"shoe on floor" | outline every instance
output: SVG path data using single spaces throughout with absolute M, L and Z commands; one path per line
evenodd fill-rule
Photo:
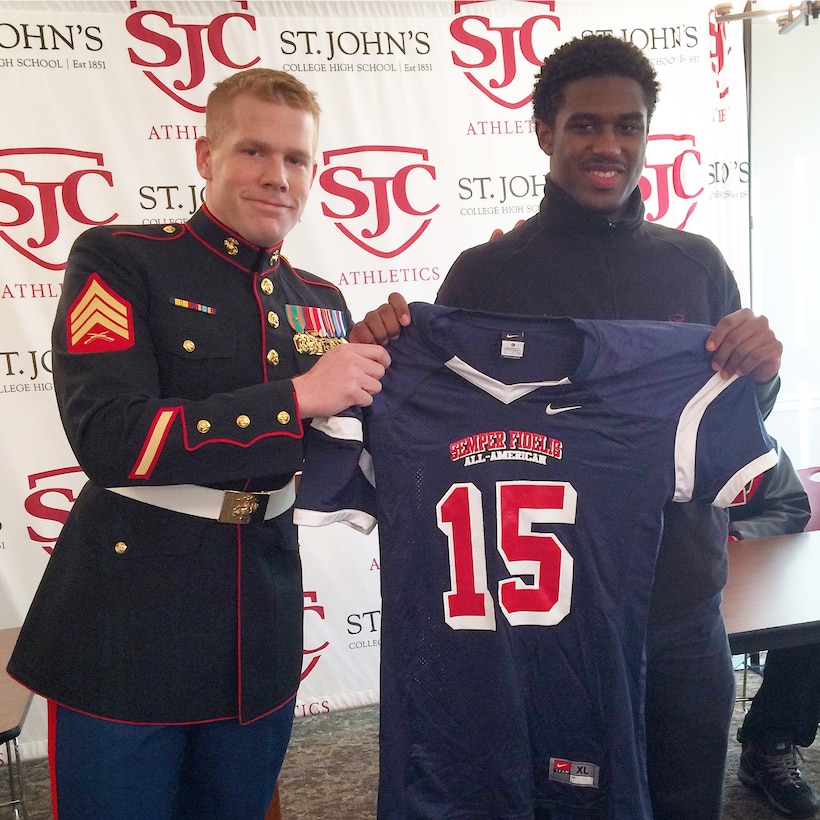
M 820 805 L 809 784 L 802 780 L 797 764 L 798 750 L 790 743 L 780 742 L 765 747 L 749 742 L 743 744 L 737 775 L 742 783 L 763 793 L 770 805 L 781 815 L 792 818 L 809 818 L 816 814 Z

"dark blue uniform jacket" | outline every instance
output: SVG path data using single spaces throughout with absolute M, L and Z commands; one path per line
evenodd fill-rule
M 62 704 L 101 717 L 137 723 L 194 722 L 236 717 L 245 723 L 275 710 L 295 694 L 300 679 L 303 600 L 297 538 L 290 511 L 267 521 L 237 525 L 176 512 L 109 492 L 108 487 L 190 484 L 249 491 L 280 489 L 301 468 L 303 421 L 299 418 L 291 378 L 310 369 L 323 347 L 300 353 L 295 342 L 315 334 L 316 322 L 338 342 L 351 322 L 341 293 L 329 283 L 290 266 L 278 249 L 251 246 L 202 209 L 182 225 L 91 228 L 77 240 L 71 252 L 53 334 L 55 391 L 68 440 L 89 479 L 69 515 L 27 617 L 9 667 L 10 673 L 35 691 Z

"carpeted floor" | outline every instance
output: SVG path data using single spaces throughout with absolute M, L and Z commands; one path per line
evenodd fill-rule
M 282 820 L 370 820 L 375 817 L 377 776 L 378 706 L 297 720 L 280 781 Z M 780 817 L 761 799 L 738 781 L 735 774 L 740 750 L 733 734 L 742 720 L 742 707 L 737 705 L 735 712 L 727 766 L 723 820 L 776 820 Z M 52 820 L 46 760 L 25 762 L 26 798 L 29 820 Z M 820 791 L 820 740 L 813 747 L 804 750 L 805 760 L 801 769 L 806 780 Z M 8 779 L 0 775 L 0 804 L 7 799 Z M 0 820 L 11 820 L 15 814 L 8 808 L 0 810 Z M 753 674 L 750 678 L 752 693 L 758 681 Z M 89 820 L 116 820 L 116 818 L 89 818 Z

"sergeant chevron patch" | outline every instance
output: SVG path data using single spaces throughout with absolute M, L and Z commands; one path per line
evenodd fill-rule
M 116 293 L 96 273 L 92 273 L 87 283 L 68 311 L 66 326 L 68 352 L 73 353 L 92 353 L 125 350 L 134 345 L 134 333 L 132 311 L 130 304 Z

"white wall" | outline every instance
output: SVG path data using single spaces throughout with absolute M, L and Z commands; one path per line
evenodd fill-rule
M 820 245 L 820 209 L 817 204 L 820 182 L 820 19 L 780 35 L 775 23 L 765 18 L 752 22 L 751 124 L 752 294 L 752 309 L 765 314 L 784 345 L 781 392 L 768 424 L 770 431 L 786 449 L 797 467 L 820 465 Z

